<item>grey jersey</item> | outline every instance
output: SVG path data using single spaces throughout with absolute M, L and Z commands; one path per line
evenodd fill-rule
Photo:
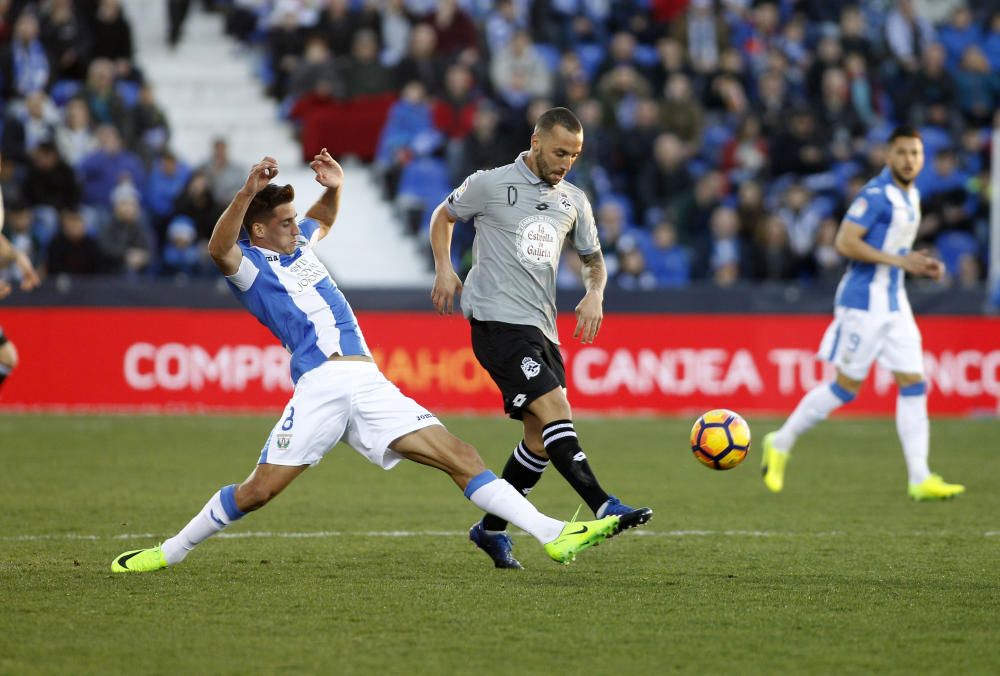
M 465 282 L 461 302 L 464 315 L 485 321 L 494 321 L 538 327 L 550 341 L 558 344 L 555 297 L 559 260 L 565 239 L 572 232 L 572 246 L 581 256 L 601 250 L 591 205 L 583 191 L 564 180 L 553 188 L 528 169 L 522 154 L 511 164 L 471 175 L 447 198 L 447 207 L 452 216 L 460 220 L 474 219 L 476 233 L 473 244 L 473 265 Z

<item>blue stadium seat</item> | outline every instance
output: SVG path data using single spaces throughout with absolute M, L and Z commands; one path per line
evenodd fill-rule
M 86 225 L 87 233 L 93 236 L 97 236 L 101 229 L 102 224 L 107 215 L 101 208 L 85 205 L 80 205 L 79 211 Z
M 612 192 L 604 195 L 601 200 L 598 211 L 605 202 L 614 202 L 621 208 L 624 220 L 626 225 L 631 226 L 635 223 L 635 211 L 630 198 L 626 195 L 622 193 L 616 193 Z
M 59 230 L 59 215 L 57 210 L 53 207 L 44 205 L 33 208 L 31 230 L 39 245 L 42 250 L 47 250 L 48 246 Z
M 558 69 L 561 57 L 561 53 L 557 47 L 551 44 L 545 43 L 535 43 L 534 48 L 539 55 L 546 63 L 550 71 L 556 72 Z
M 732 137 L 734 132 L 732 128 L 722 124 L 706 125 L 703 134 L 701 155 L 714 163 L 718 161 L 723 148 Z
M 80 92 L 82 85 L 79 81 L 73 80 L 59 80 L 52 84 L 50 88 L 49 95 L 55 105 L 62 108 L 66 103 Z
M 138 101 L 139 94 L 141 87 L 138 83 L 130 80 L 118 80 L 115 84 L 115 91 L 121 98 L 127 108 L 134 108 Z
M 659 54 L 654 46 L 650 45 L 638 44 L 633 53 L 634 58 L 637 64 L 643 67 L 654 67 L 659 61 Z
M 587 76 L 588 80 L 592 80 L 598 68 L 605 57 L 605 50 L 603 46 L 599 44 L 581 44 L 576 47 L 576 53 Z
M 434 208 L 447 197 L 452 187 L 446 161 L 433 157 L 422 156 L 415 158 L 405 166 L 400 177 L 397 198 L 400 204 L 407 210 L 421 209 L 420 228 L 424 230 L 429 224 L 429 217 Z
M 938 253 L 950 276 L 957 276 L 961 259 L 967 255 L 978 256 L 978 245 L 974 236 L 968 232 L 952 231 L 940 234 L 935 243 Z

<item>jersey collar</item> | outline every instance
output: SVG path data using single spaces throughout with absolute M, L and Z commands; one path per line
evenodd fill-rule
M 535 184 L 539 184 L 543 182 L 541 178 L 536 175 L 527 165 L 524 159 L 528 151 L 524 151 L 518 155 L 514 164 L 517 169 L 529 183 Z
M 292 254 L 285 254 L 256 245 L 250 245 L 254 248 L 263 253 L 268 257 L 277 256 L 279 262 L 282 267 L 287 267 L 297 260 L 303 253 L 302 247 L 297 247 L 295 252 Z

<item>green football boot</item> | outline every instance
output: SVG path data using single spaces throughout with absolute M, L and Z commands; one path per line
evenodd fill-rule
M 598 520 L 590 521 L 571 521 L 566 523 L 559 536 L 554 540 L 544 545 L 545 551 L 553 560 L 567 565 L 574 560 L 577 553 L 591 546 L 596 545 L 620 532 L 620 516 L 610 516 Z
M 138 572 L 149 572 L 162 569 L 168 566 L 161 547 L 128 551 L 123 553 L 114 559 L 111 564 L 111 571 L 115 573 Z
M 939 500 L 950 499 L 965 492 L 965 485 L 953 484 L 946 483 L 938 474 L 933 474 L 922 482 L 917 484 L 909 484 L 908 493 L 911 498 L 916 501 Z
M 773 440 L 776 433 L 772 432 L 765 435 L 762 441 L 763 450 L 761 464 L 761 471 L 765 485 L 772 492 L 776 493 L 781 492 L 783 488 L 785 467 L 789 459 L 789 453 L 780 451 L 774 447 Z

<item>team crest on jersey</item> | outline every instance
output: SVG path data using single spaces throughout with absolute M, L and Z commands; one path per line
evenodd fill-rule
M 517 254 L 522 264 L 534 267 L 553 267 L 557 260 L 561 243 L 557 222 L 551 217 L 541 214 L 535 214 L 522 219 L 517 225 L 516 244 Z
M 525 375 L 528 380 L 538 375 L 540 371 L 540 364 L 530 357 L 523 357 L 521 364 L 521 369 Z
M 284 450 L 289 449 L 292 437 L 292 434 L 276 434 L 276 445 L 278 449 Z
M 853 218 L 861 218 L 866 213 L 868 206 L 867 200 L 862 197 L 858 197 L 853 203 L 846 214 Z
M 568 213 L 572 208 L 572 204 L 568 197 L 565 193 L 559 193 L 559 197 L 558 202 L 559 208 Z

